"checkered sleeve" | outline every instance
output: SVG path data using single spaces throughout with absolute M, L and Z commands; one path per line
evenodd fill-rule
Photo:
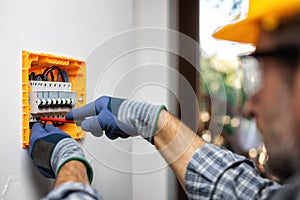
M 229 200 L 238 199 L 267 199 L 275 192 L 282 187 L 277 183 L 268 179 L 262 178 L 259 174 L 253 163 L 245 158 L 229 151 L 215 146 L 211 144 L 206 144 L 198 149 L 188 164 L 185 176 L 185 184 L 187 195 L 189 199 L 231 199 Z
M 58 199 L 73 200 L 103 200 L 103 199 L 100 193 L 95 190 L 92 186 L 77 182 L 67 182 L 57 187 L 50 192 L 49 193 L 46 197 L 42 198 L 42 200 L 54 200 Z

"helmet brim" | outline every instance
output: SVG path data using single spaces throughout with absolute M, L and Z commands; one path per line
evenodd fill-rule
M 242 20 L 237 21 L 237 22 L 226 25 L 218 29 L 213 33 L 213 37 L 217 39 L 227 40 L 242 43 L 252 44 L 256 46 L 258 39 L 260 30 L 263 28 L 269 27 L 269 30 L 273 30 L 277 27 L 274 26 L 279 24 L 281 19 L 283 18 L 295 16 L 300 16 L 300 1 L 294 0 L 289 2 L 285 5 L 283 0 L 280 4 L 273 5 L 271 8 L 265 10 L 261 9 L 257 13 L 253 13 Z

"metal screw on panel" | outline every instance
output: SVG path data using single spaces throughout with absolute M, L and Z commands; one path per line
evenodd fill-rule
M 83 98 L 81 97 L 79 97 L 78 100 L 81 104 L 83 102 Z

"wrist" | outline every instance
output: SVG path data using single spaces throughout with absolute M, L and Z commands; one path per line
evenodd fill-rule
M 90 183 L 88 178 L 86 166 L 80 161 L 76 160 L 73 160 L 66 162 L 61 168 L 57 176 L 57 177 L 54 188 L 66 182 L 78 182 L 89 185 Z

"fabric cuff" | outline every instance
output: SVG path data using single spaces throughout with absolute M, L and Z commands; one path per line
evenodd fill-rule
M 66 182 L 55 188 L 50 192 L 48 194 L 46 197 L 42 198 L 42 200 L 65 199 L 92 199 L 103 200 L 101 193 L 99 193 L 96 189 L 89 185 L 77 182 Z
M 58 175 L 59 171 L 65 163 L 66 163 L 72 160 L 77 160 L 82 162 L 86 167 L 87 172 L 89 179 L 90 183 L 92 180 L 93 176 L 93 172 L 92 168 L 86 159 L 83 151 L 79 144 L 73 139 L 71 138 L 67 138 L 60 141 L 57 144 L 54 149 L 51 158 L 51 166 L 56 176 Z
M 154 137 L 156 133 L 157 129 L 157 125 L 159 118 L 159 116 L 162 110 L 166 110 L 167 112 L 167 109 L 165 105 L 161 105 L 158 110 L 156 115 L 153 127 L 153 131 L 151 135 L 151 137 L 145 139 L 147 140 L 152 144 L 154 145 Z
M 120 121 L 136 129 L 139 135 L 140 135 L 147 140 L 152 143 L 153 143 L 153 137 L 156 132 L 157 124 L 159 116 L 161 110 L 166 109 L 166 107 L 162 105 L 154 105 L 146 102 L 142 100 L 125 100 L 120 106 L 117 117 Z

